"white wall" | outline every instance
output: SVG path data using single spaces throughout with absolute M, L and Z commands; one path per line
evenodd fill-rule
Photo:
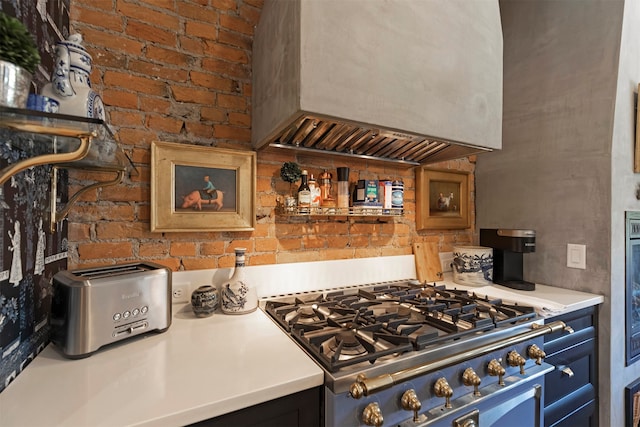
M 611 411 L 611 425 L 623 425 L 624 403 L 624 387 L 640 376 L 640 362 L 625 368 L 624 328 L 625 316 L 625 227 L 624 216 L 626 210 L 640 210 L 640 203 L 634 195 L 640 182 L 640 175 L 633 173 L 635 130 L 635 98 L 640 80 L 640 4 L 636 1 L 626 1 L 624 7 L 617 92 L 616 98 L 611 161 L 612 172 L 611 193 L 611 281 L 609 313 L 611 319 L 604 325 L 609 329 L 602 332 L 610 334 L 610 353 L 609 368 L 610 374 L 611 400 L 608 405 Z
M 477 227 L 530 228 L 537 231 L 537 248 L 535 253 L 524 255 L 524 279 L 554 286 L 602 294 L 606 299 L 600 311 L 600 425 L 606 426 L 624 425 L 623 394 L 627 381 L 620 373 L 624 366 L 624 306 L 621 299 L 624 292 L 624 264 L 611 255 L 624 253 L 624 246 L 620 247 L 620 212 L 625 211 L 616 198 L 621 189 L 612 155 L 612 141 L 619 137 L 622 151 L 629 150 L 631 143 L 623 134 L 629 132 L 628 112 L 619 112 L 615 108 L 629 108 L 629 82 L 620 91 L 627 100 L 616 99 L 620 38 L 625 1 L 621 0 L 502 0 L 500 4 L 504 39 L 503 151 L 478 156 L 476 171 Z M 566 243 L 587 245 L 587 269 L 581 270 L 566 267 Z M 640 26 L 627 29 L 638 39 Z M 640 81 L 640 75 L 636 72 L 628 80 Z M 614 137 L 614 113 L 617 117 Z

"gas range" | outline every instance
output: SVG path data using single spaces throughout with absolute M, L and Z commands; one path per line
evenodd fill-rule
M 456 415 L 450 409 L 463 402 L 488 405 L 498 395 L 507 396 L 514 387 L 525 388 L 522 379 L 541 378 L 552 368 L 542 361 L 544 355 L 542 334 L 547 333 L 533 307 L 505 302 L 465 290 L 407 279 L 274 297 L 263 302 L 262 309 L 325 370 L 325 425 L 383 425 L 381 420 L 386 418 L 385 425 L 436 425 Z M 412 404 L 402 404 L 405 394 L 410 391 Z M 413 411 L 413 417 L 407 415 L 407 411 Z

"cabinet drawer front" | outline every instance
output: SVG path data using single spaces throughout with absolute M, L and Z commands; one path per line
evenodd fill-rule
M 590 307 L 584 309 L 547 319 L 546 323 L 558 320 L 565 322 L 569 326 L 577 333 L 585 329 L 590 328 L 594 330 L 596 323 L 596 311 L 595 307 Z M 564 331 L 559 331 L 551 334 L 545 335 L 544 341 L 548 342 L 556 340 L 560 338 L 569 337 L 572 335 Z
M 580 331 L 564 336 L 552 341 L 545 342 L 544 347 L 547 357 L 551 357 L 559 353 L 563 352 L 567 349 L 583 343 L 584 342 L 595 341 L 595 328 L 590 327 Z
M 597 425 L 597 399 L 592 399 L 574 409 L 573 405 L 571 410 L 567 412 L 566 408 L 559 407 L 545 408 L 544 421 L 544 425 L 547 427 L 590 427 Z M 576 395 L 576 397 L 581 398 L 581 395 Z M 575 402 L 570 403 L 575 404 Z
M 595 340 L 592 339 L 571 347 L 547 357 L 545 361 L 555 366 L 555 370 L 547 374 L 545 378 L 545 407 L 563 398 L 573 392 L 587 385 L 594 389 L 594 394 L 591 398 L 595 397 L 595 389 L 591 384 L 595 381 L 594 356 L 594 348 Z

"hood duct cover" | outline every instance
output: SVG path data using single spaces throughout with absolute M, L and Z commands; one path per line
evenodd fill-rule
M 465 0 L 428 1 L 421 0 L 266 0 L 254 38 L 253 60 L 252 144 L 255 150 L 271 146 L 399 162 L 414 165 L 437 162 L 501 148 L 502 90 L 502 38 L 498 0 L 469 1 Z

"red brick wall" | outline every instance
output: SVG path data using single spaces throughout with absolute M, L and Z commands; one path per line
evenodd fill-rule
M 277 217 L 274 212 L 277 197 L 289 191 L 289 185 L 279 178 L 279 169 L 284 161 L 295 161 L 316 175 L 324 168 L 331 169 L 344 165 L 344 159 L 317 158 L 286 152 L 258 152 L 256 230 L 248 232 L 150 233 L 150 143 L 155 140 L 250 150 L 251 94 L 251 48 L 254 28 L 258 21 L 263 0 L 71 0 L 71 31 L 81 33 L 94 60 L 92 83 L 105 102 L 109 121 L 125 149 L 131 156 L 140 174 L 129 178 L 121 185 L 89 192 L 71 211 L 69 218 L 69 263 L 71 268 L 127 262 L 142 259 L 158 262 L 176 270 L 187 270 L 233 266 L 233 247 L 247 246 L 247 264 L 254 265 L 388 255 L 411 254 L 413 241 L 438 241 L 441 251 L 450 251 L 455 243 L 472 243 L 472 230 L 415 232 L 415 176 L 413 170 L 388 164 L 371 165 L 359 160 L 349 160 L 351 179 L 402 178 L 405 184 L 405 216 L 385 223 L 370 219 L 345 221 L 325 220 L 300 221 Z M 474 170 L 473 160 L 464 159 L 437 165 L 449 169 Z M 95 174 L 72 172 L 72 191 L 95 178 Z

